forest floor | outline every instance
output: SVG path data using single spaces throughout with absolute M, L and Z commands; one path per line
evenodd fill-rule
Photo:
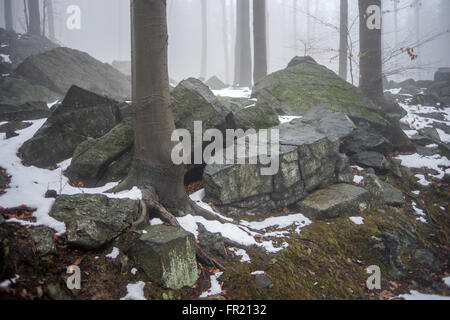
M 101 193 L 112 186 L 88 190 L 71 185 L 61 172 L 68 166 L 67 161 L 52 170 L 24 167 L 16 154 L 22 142 L 30 138 L 43 122 L 38 120 L 29 128 L 19 131 L 19 136 L 6 140 L 0 139 L 0 148 L 4 153 L 0 162 L 9 181 L 7 188 L 0 193 L 0 213 L 14 229 L 16 245 L 13 254 L 16 255 L 15 278 L 0 283 L 0 299 L 98 299 L 115 300 L 127 298 L 156 300 L 201 299 L 200 296 L 212 299 L 350 299 L 378 300 L 408 298 L 449 298 L 450 272 L 450 221 L 448 213 L 450 194 L 449 182 L 440 180 L 449 170 L 450 162 L 444 155 L 422 156 L 415 154 L 395 155 L 414 171 L 421 180 L 413 191 L 402 179 L 392 175 L 379 177 L 407 193 L 405 205 L 397 208 L 382 205 L 369 208 L 352 218 L 345 217 L 313 222 L 291 208 L 286 208 L 257 217 L 241 217 L 240 224 L 247 232 L 222 224 L 208 223 L 197 217 L 188 216 L 179 219 L 180 225 L 196 235 L 196 223 L 202 223 L 209 232 L 218 232 L 243 245 L 239 248 L 227 248 L 226 271 L 217 270 L 198 265 L 199 280 L 195 286 L 178 290 L 167 290 L 147 280 L 143 272 L 114 247 L 114 243 L 100 251 L 83 252 L 64 247 L 64 228 L 48 217 L 48 210 L 54 200 L 42 197 L 46 190 L 55 189 L 71 194 L 84 192 Z M 446 284 L 441 292 L 432 292 L 422 278 L 424 268 L 413 259 L 403 261 L 409 273 L 407 277 L 399 279 L 390 275 L 388 268 L 370 250 L 370 239 L 384 231 L 393 229 L 406 223 L 411 225 L 426 248 L 436 252 L 442 262 L 442 273 L 437 274 L 427 269 L 428 282 Z M 53 228 L 58 255 L 47 259 L 39 259 L 30 232 L 35 226 L 43 224 Z M 409 114 L 403 121 L 410 126 L 407 133 L 411 134 L 421 126 L 430 126 L 426 113 L 436 112 L 445 113 L 445 122 L 450 124 L 450 109 L 429 109 L 404 105 Z M 82 273 L 81 291 L 66 289 L 67 266 L 78 265 Z M 365 284 L 369 276 L 366 271 L 370 265 L 381 266 L 381 290 L 369 290 Z M 202 199 L 202 182 L 197 180 L 185 188 L 197 204 L 212 210 Z M 133 190 L 118 197 L 140 198 L 138 190 Z M 152 224 L 163 223 L 155 219 Z M 261 274 L 265 278 L 261 284 Z

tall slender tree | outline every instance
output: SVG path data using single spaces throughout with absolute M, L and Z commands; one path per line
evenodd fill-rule
M 227 0 L 221 0 L 220 2 L 222 6 L 222 32 L 224 49 L 225 69 L 225 82 L 228 84 L 230 80 L 229 74 L 230 72 L 230 64 L 229 51 L 228 30 L 228 15 Z
M 28 0 L 28 8 L 29 18 L 28 33 L 32 35 L 35 35 L 40 36 L 41 34 L 41 24 L 40 17 L 39 0 Z
M 382 68 L 382 54 L 381 50 L 382 46 L 381 35 L 382 18 L 381 13 L 381 0 L 359 0 L 360 39 L 360 88 L 366 96 L 377 102 L 383 102 Z
M 5 28 L 7 30 L 13 30 L 13 15 L 12 4 L 12 0 L 4 0 L 4 10 Z
M 168 207 L 178 208 L 186 198 L 184 187 L 184 166 L 175 166 L 171 159 L 171 151 L 174 144 L 170 141 L 172 133 L 175 129 L 173 113 L 169 105 L 169 84 L 167 54 L 168 50 L 168 40 L 166 14 L 166 0 L 132 0 L 132 23 L 133 66 L 133 102 L 135 113 L 134 119 L 135 135 L 134 158 L 132 168 L 123 185 L 148 187 L 153 186 L 162 204 Z
M 205 80 L 206 80 L 207 72 L 207 62 L 208 56 L 207 58 L 208 44 L 208 34 L 207 13 L 207 0 L 201 0 L 201 13 L 202 19 L 201 17 L 202 25 L 202 43 L 201 64 L 201 72 L 200 77 Z
M 340 0 L 340 33 L 339 56 L 339 75 L 342 79 L 347 80 L 347 68 L 348 46 L 348 0 Z
M 250 4 L 249 0 L 237 0 L 236 10 L 237 10 L 236 34 L 235 61 L 235 78 L 234 85 L 241 87 L 252 87 L 252 68 L 251 45 L 250 18 Z
M 264 78 L 267 74 L 267 45 L 266 38 L 267 40 L 266 11 L 266 0 L 253 0 L 253 17 L 254 49 L 254 84 Z

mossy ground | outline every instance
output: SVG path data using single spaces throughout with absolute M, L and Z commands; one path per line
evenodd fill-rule
M 424 291 L 415 281 L 417 275 L 425 271 L 435 282 L 440 282 L 443 277 L 450 275 L 449 265 L 450 249 L 450 220 L 448 214 L 448 208 L 450 196 L 448 185 L 435 185 L 422 192 L 417 200 L 426 211 L 427 224 L 417 221 L 417 217 L 411 205 L 412 199 L 406 197 L 406 204 L 400 208 L 385 206 L 372 207 L 356 215 L 364 217 L 364 225 L 356 225 L 346 217 L 314 222 L 310 225 L 303 228 L 298 235 L 292 227 L 289 237 L 279 239 L 278 245 L 285 241 L 290 245 L 278 254 L 268 254 L 256 247 L 245 248 L 251 259 L 251 263 L 242 263 L 229 250 L 226 264 L 227 271 L 218 279 L 223 285 L 222 296 L 226 299 L 345 299 L 387 299 L 414 289 Z M 35 258 L 28 228 L 13 226 L 20 251 L 20 262 L 16 266 L 16 273 L 20 274 L 20 278 L 14 286 L 0 292 L 0 299 L 50 299 L 48 295 L 39 296 L 39 288 L 43 288 L 50 283 L 59 283 L 67 295 L 73 299 L 119 299 L 126 295 L 126 284 L 146 281 L 145 294 L 148 299 L 176 300 L 183 299 L 196 299 L 210 287 L 209 277 L 215 270 L 199 266 L 199 280 L 195 286 L 178 290 L 166 290 L 148 281 L 141 269 L 135 276 L 128 272 L 121 274 L 120 258 L 110 259 L 104 257 L 111 252 L 111 247 L 97 252 L 81 252 L 58 245 L 59 256 L 46 261 Z M 386 266 L 372 254 L 369 245 L 370 237 L 406 224 L 411 222 L 425 247 L 433 251 L 443 262 L 443 274 L 434 274 L 406 255 L 404 261 L 410 276 L 401 280 L 390 275 Z M 78 262 L 83 274 L 81 292 L 71 292 L 66 289 L 64 283 L 66 267 Z M 366 287 L 366 281 L 369 276 L 365 271 L 369 265 L 377 265 L 381 268 L 382 289 L 370 291 Z M 259 289 L 252 274 L 255 271 L 264 271 L 274 284 L 271 288 Z M 410 193 L 410 189 L 402 180 L 390 176 L 383 179 Z M 273 212 L 257 219 L 296 212 L 285 209 L 284 212 Z M 128 270 L 134 267 L 133 261 L 129 261 Z M 245 220 L 256 220 L 254 216 L 248 216 Z

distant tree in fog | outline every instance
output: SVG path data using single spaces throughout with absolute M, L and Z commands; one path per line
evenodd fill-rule
M 207 13 L 207 0 L 201 0 L 201 11 L 202 35 L 201 68 L 200 78 L 201 78 L 206 81 L 207 74 L 207 70 L 208 50 L 208 34 Z
M 266 9 L 266 0 L 253 0 L 253 19 L 254 27 L 253 25 L 254 39 L 254 83 L 256 83 L 267 75 L 267 42 Z
M 7 30 L 13 30 L 13 21 L 12 4 L 12 0 L 4 0 L 4 10 L 5 28 Z
M 28 0 L 28 33 L 32 35 L 37 35 L 37 36 L 41 35 L 41 24 L 40 17 L 39 0 Z
M 236 9 L 236 34 L 235 57 L 235 71 L 234 86 L 245 87 L 252 87 L 252 68 L 251 45 L 250 20 L 250 5 L 249 0 L 237 0 Z
M 348 0 L 340 0 L 340 32 L 339 55 L 339 75 L 342 79 L 347 80 L 347 69 L 348 63 L 347 65 L 348 51 L 348 32 L 349 34 L 348 25 Z

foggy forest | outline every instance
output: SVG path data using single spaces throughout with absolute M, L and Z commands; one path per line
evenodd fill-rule
M 450 0 L 22 0 L 0 0 L 0 300 L 151 300 L 192 301 L 167 311 L 179 316 L 273 316 L 275 311 L 262 302 L 266 300 L 450 300 L 450 33 Z M 218 308 L 212 301 L 259 301 L 254 304 Z

